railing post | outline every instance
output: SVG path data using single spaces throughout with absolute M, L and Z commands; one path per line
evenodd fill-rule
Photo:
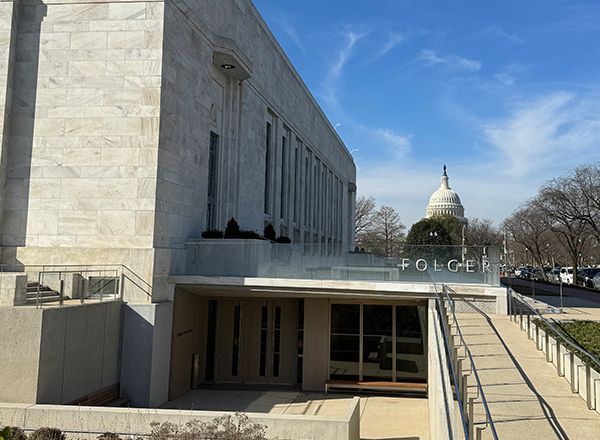
M 63 275 L 59 273 L 60 280 L 59 305 L 61 307 L 63 306 L 64 300 L 64 280 L 62 276 Z
M 560 346 L 561 346 L 560 342 L 557 337 L 556 344 L 556 363 L 557 373 L 559 377 L 563 377 L 565 375 L 564 374 L 561 370 L 561 363 L 562 359 L 560 351 Z
M 586 401 L 588 409 L 592 410 L 593 408 L 593 403 L 592 388 L 591 383 L 592 385 L 591 374 L 591 369 L 590 365 L 586 363 L 585 367 L 586 377 Z
M 541 350 L 539 340 L 539 324 L 536 324 L 535 327 L 535 340 L 536 348 L 538 351 Z
M 468 399 L 469 408 L 468 413 L 468 438 L 471 439 L 473 438 L 474 418 L 474 403 L 475 399 L 476 398 L 472 397 Z
M 40 308 L 40 300 L 41 288 L 42 276 L 42 272 L 38 272 L 38 280 L 36 298 L 36 308 Z
M 550 347 L 549 336 L 548 331 L 545 331 L 545 339 L 546 357 L 546 361 L 549 362 L 550 362 Z
M 519 301 L 519 320 L 520 330 L 523 331 L 523 306 L 522 301 Z
M 506 290 L 507 292 L 507 300 L 508 314 L 511 320 L 512 320 L 512 309 L 511 305 L 512 301 L 511 300 L 511 296 L 510 287 L 507 286 Z
M 468 400 L 468 377 L 466 374 L 462 374 L 464 375 L 461 375 L 461 381 L 462 389 L 461 393 L 462 399 L 463 413 L 467 413 L 468 407 L 467 408 Z
M 485 428 L 486 427 L 478 427 L 476 428 L 475 429 L 475 435 L 476 433 L 475 439 L 477 440 L 481 440 L 482 438 L 482 433 Z
M 574 359 L 575 361 L 575 356 L 573 351 L 569 351 L 570 363 L 570 375 L 571 389 L 572 393 L 577 393 L 578 385 L 576 388 L 575 379 L 575 366 Z
M 528 312 L 527 317 L 527 334 L 528 340 L 531 340 L 531 334 L 530 330 L 531 326 L 531 320 L 530 316 L 531 316 Z

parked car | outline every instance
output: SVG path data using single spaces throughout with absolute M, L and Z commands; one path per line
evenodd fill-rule
M 594 268 L 588 267 L 590 268 L 582 268 L 578 270 L 578 282 L 584 286 L 593 288 L 594 286 L 593 280 L 596 275 L 600 273 L 600 268 Z
M 560 268 L 553 268 L 555 269 L 551 269 L 548 273 L 548 277 L 549 281 L 555 283 L 559 283 L 560 281 Z
M 600 290 L 600 273 L 593 278 L 592 283 L 594 288 Z
M 562 267 L 560 270 L 560 276 L 562 283 L 567 284 L 573 284 L 573 267 Z
M 515 277 L 527 279 L 528 275 L 525 273 L 533 269 L 533 267 L 528 265 L 526 266 L 521 266 L 516 269 L 515 268 L 514 274 L 515 272 Z
M 521 278 L 528 280 L 537 281 L 542 281 L 546 279 L 544 273 L 541 269 L 537 268 L 533 268 L 531 269 L 527 269 L 522 271 L 521 276 Z

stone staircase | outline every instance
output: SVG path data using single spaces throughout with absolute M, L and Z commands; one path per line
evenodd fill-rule
M 27 284 L 27 289 L 26 293 L 25 304 L 30 305 L 34 305 L 38 303 L 38 287 L 39 289 L 39 303 L 51 303 L 60 301 L 60 293 L 54 290 L 47 286 L 41 285 L 37 282 L 31 282 Z M 64 299 L 69 299 L 65 297 Z

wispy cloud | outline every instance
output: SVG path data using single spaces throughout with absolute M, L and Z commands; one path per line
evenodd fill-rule
M 512 33 L 497 25 L 492 25 L 480 32 L 479 36 L 493 35 L 514 44 L 520 44 L 524 42 L 524 39 L 519 35 L 515 33 Z
M 383 57 L 394 49 L 405 40 L 405 36 L 403 34 L 396 32 L 389 32 L 387 36 L 387 40 L 385 42 L 381 47 L 377 53 L 376 59 Z
M 508 159 L 506 166 L 512 176 L 522 176 L 540 169 L 559 166 L 563 168 L 584 160 L 585 151 L 600 143 L 600 106 L 597 99 L 582 99 L 572 93 L 554 92 L 536 99 L 529 99 L 519 104 L 504 118 L 487 123 L 482 128 L 486 139 L 490 145 Z
M 403 157 L 407 155 L 411 148 L 411 135 L 400 134 L 393 130 L 388 128 L 381 128 L 374 130 L 374 134 L 387 150 L 397 157 Z
M 519 76 L 529 70 L 529 66 L 517 63 L 512 63 L 505 67 L 499 72 L 494 75 L 497 81 L 498 81 L 503 85 L 508 87 L 513 86 L 516 82 Z
M 323 85 L 324 93 L 323 98 L 331 105 L 338 106 L 339 102 L 339 98 L 338 94 L 340 81 L 343 74 L 344 69 L 353 56 L 357 43 L 366 36 L 366 33 L 358 30 L 351 29 L 343 32 L 342 37 L 343 43 L 336 51 L 332 57 L 333 61 L 330 65 Z
M 421 51 L 418 57 L 419 61 L 423 62 L 425 67 L 430 67 L 438 65 L 442 65 L 450 69 L 474 72 L 480 71 L 482 67 L 482 63 L 480 61 L 459 56 L 451 55 L 444 56 L 439 54 L 434 50 L 426 49 Z
M 292 23 L 290 18 L 286 16 L 279 14 L 281 15 L 270 15 L 269 18 L 270 22 L 275 23 L 278 28 L 285 33 L 290 40 L 300 49 L 304 52 L 306 49 L 296 29 Z

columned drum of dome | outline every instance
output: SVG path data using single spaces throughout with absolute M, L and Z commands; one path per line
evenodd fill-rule
M 444 164 L 444 171 L 441 180 L 440 188 L 433 193 L 428 204 L 426 212 L 426 218 L 436 217 L 437 216 L 450 215 L 455 217 L 462 222 L 466 222 L 467 221 L 464 215 L 464 208 L 458 194 L 449 187 L 449 179 L 446 166 Z

